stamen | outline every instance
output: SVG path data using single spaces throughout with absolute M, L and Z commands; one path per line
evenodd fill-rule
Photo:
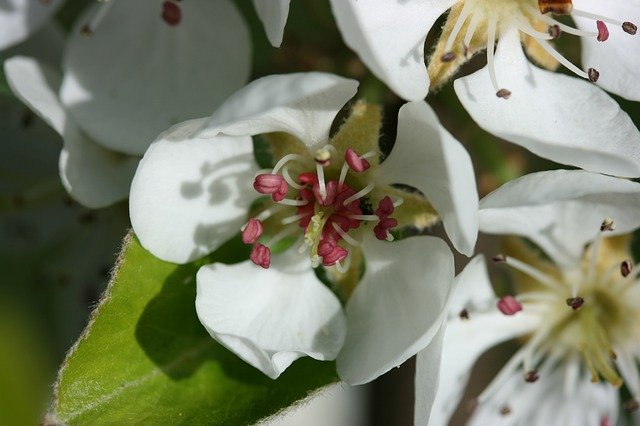
M 571 307 L 574 311 L 578 310 L 582 307 L 584 303 L 584 299 L 581 297 L 573 297 L 571 298 L 567 298 L 566 300 L 566 304 Z
M 621 263 L 620 268 L 621 275 L 626 278 L 630 275 L 633 269 L 633 265 L 630 259 L 627 259 Z
M 350 167 L 348 163 L 345 162 L 342 167 L 339 178 L 338 183 L 338 189 L 340 190 L 342 187 L 346 179 L 346 176 Z
M 550 276 L 541 271 L 536 268 L 521 261 L 512 257 L 508 257 L 503 255 L 499 255 L 494 257 L 494 261 L 499 258 L 498 262 L 503 262 L 517 270 L 527 275 L 541 283 L 551 288 L 557 288 L 560 286 L 557 281 Z
M 361 157 L 353 150 L 349 148 L 345 153 L 345 160 L 346 162 L 352 170 L 359 173 L 367 170 L 370 166 L 369 162 L 365 159 Z
M 630 22 L 624 22 L 622 25 L 622 27 L 623 31 L 631 35 L 636 35 L 637 31 L 637 27 L 634 23 Z
M 594 37 L 599 34 L 596 32 L 590 32 L 574 28 L 559 21 L 558 21 L 547 15 L 538 15 L 537 18 L 550 25 L 558 27 L 561 30 L 567 33 L 572 34 L 577 36 L 588 37 Z M 537 10 L 533 7 L 529 8 L 534 11 Z
M 511 93 L 511 92 L 506 89 L 499 88 L 495 72 L 494 55 L 497 22 L 494 17 L 488 21 L 487 36 L 487 44 L 486 48 L 487 54 L 487 62 L 489 70 L 490 78 L 493 86 L 496 91 L 496 96 L 507 100 Z
M 337 233 L 348 243 L 353 246 L 359 247 L 362 243 L 356 240 L 343 230 L 337 223 L 333 222 L 332 221 L 332 226 Z
M 355 201 L 365 196 L 371 192 L 374 188 L 376 186 L 372 183 L 369 183 L 369 184 L 359 191 L 353 195 L 344 200 L 343 205 L 346 206 Z
M 289 185 L 295 189 L 299 190 L 304 188 L 306 186 L 298 184 L 290 175 L 287 166 L 284 166 L 282 170 L 282 175 L 285 180 Z
M 90 21 L 86 24 L 82 26 L 80 30 L 83 35 L 90 36 L 94 33 L 108 12 L 115 2 L 115 0 L 109 1 L 101 1 L 102 5 L 97 9 L 96 13 Z
M 573 9 L 571 14 L 575 16 L 579 16 L 597 21 L 599 20 L 613 25 L 623 27 L 623 22 L 600 15 L 587 12 L 576 9 Z
M 270 249 L 262 244 L 258 243 L 254 245 L 250 256 L 250 260 L 257 265 L 265 269 L 268 269 L 270 265 L 271 255 Z
M 528 383 L 532 383 L 536 382 L 539 378 L 539 376 L 536 370 L 530 370 L 532 371 L 528 371 L 525 375 L 525 381 Z
M 615 228 L 615 224 L 611 218 L 605 218 L 602 223 L 600 227 L 600 231 L 597 235 L 592 245 L 591 250 L 592 251 L 590 259 L 587 280 L 590 281 L 594 280 L 596 277 L 598 258 L 603 237 L 603 233 L 609 231 L 613 231 Z M 574 291 L 573 295 L 576 296 L 577 291 Z
M 395 201 L 393 203 L 394 208 L 396 208 L 400 206 L 404 203 L 404 199 L 400 197 Z
M 510 316 L 514 315 L 522 310 L 522 305 L 512 296 L 508 295 L 501 298 L 497 303 L 497 308 L 505 315 Z
M 541 40 L 550 40 L 554 38 L 548 33 L 545 33 L 538 31 L 531 27 L 528 23 L 523 21 L 519 19 L 516 23 L 518 29 L 522 32 L 536 39 Z
M 303 161 L 304 157 L 300 155 L 296 154 L 287 154 L 278 161 L 274 167 L 271 173 L 272 174 L 276 174 L 284 165 L 290 161 Z
M 463 320 L 469 320 L 470 318 L 469 311 L 466 309 L 462 309 L 459 314 L 459 318 Z
M 599 20 L 596 23 L 598 31 L 598 34 L 597 39 L 599 42 L 603 42 L 607 40 L 609 37 L 609 31 L 606 25 L 603 21 Z
M 348 215 L 348 218 L 351 219 L 363 221 L 377 221 L 381 218 L 375 215 L 359 215 L 355 214 L 353 215 Z
M 470 1 L 470 2 L 465 1 L 461 12 L 447 40 L 444 51 L 446 52 L 450 52 L 452 48 L 456 38 L 462 27 L 464 23 L 472 12 L 472 6 L 474 2 Z
M 522 348 L 515 353 L 498 373 L 491 382 L 477 398 L 478 403 L 482 403 L 486 400 L 506 383 L 521 363 L 524 356 L 524 348 Z
M 558 52 L 547 42 L 543 40 L 537 39 L 536 40 L 540 46 L 559 62 L 571 71 L 582 78 L 589 79 L 588 75 L 568 60 Z
M 262 234 L 263 230 L 263 226 L 261 222 L 255 218 L 251 218 L 248 222 L 242 229 L 242 240 L 244 244 L 252 244 L 256 242 Z
M 475 32 L 481 20 L 481 18 L 480 14 L 473 14 L 471 18 L 471 20 L 467 28 L 467 30 L 463 41 L 464 47 L 469 46 Z M 465 47 L 465 52 L 465 54 L 467 50 Z
M 318 180 L 319 190 L 322 199 L 326 199 L 327 195 L 326 185 L 324 177 L 324 167 L 321 163 L 316 163 L 316 168 Z
M 587 72 L 588 78 L 591 82 L 595 83 L 598 81 L 600 74 L 595 68 L 589 68 Z
M 303 206 L 308 204 L 310 203 L 306 200 L 305 200 L 283 199 L 277 202 L 280 204 L 291 206 Z
M 347 272 L 349 269 L 352 257 L 350 251 L 349 253 L 345 259 L 343 265 L 340 261 L 336 262 L 335 266 L 338 271 L 338 272 L 343 274 Z
M 281 224 L 286 225 L 297 222 L 298 221 L 306 217 L 311 216 L 312 216 L 312 213 L 308 213 L 306 214 L 298 214 L 294 215 L 284 218 L 281 220 Z
M 602 232 L 607 231 L 614 231 L 616 228 L 615 224 L 612 218 L 605 218 L 602 223 L 600 229 Z

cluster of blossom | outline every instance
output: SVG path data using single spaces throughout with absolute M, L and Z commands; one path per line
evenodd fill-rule
M 640 131 L 608 92 L 635 102 L 640 100 L 640 40 L 636 35 L 640 1 L 634 0 L 329 0 L 343 40 L 375 75 L 406 102 L 398 111 L 396 140 L 389 154 L 380 150 L 381 108 L 355 99 L 358 81 L 320 72 L 271 75 L 246 83 L 251 69 L 249 35 L 241 16 L 229 0 L 109 0 L 94 5 L 80 18 L 66 40 L 59 65 L 35 56 L 14 56 L 5 61 L 5 75 L 13 93 L 60 134 L 64 143 L 59 162 L 61 180 L 69 195 L 88 208 L 103 208 L 128 197 L 133 230 L 145 248 L 166 262 L 187 263 L 209 254 L 239 234 L 252 253 L 246 261 L 231 265 L 213 263 L 198 270 L 195 307 L 200 321 L 213 338 L 273 379 L 302 356 L 336 361 L 338 376 L 350 386 L 369 382 L 417 354 L 415 424 L 445 425 L 458 405 L 473 364 L 486 349 L 518 336 L 519 349 L 473 403 L 470 424 L 549 425 L 615 425 L 624 410 L 637 411 L 640 401 L 640 278 L 629 253 L 629 233 L 640 227 L 640 184 L 628 178 L 640 178 Z M 544 171 L 517 178 L 479 200 L 472 160 L 462 144 L 443 127 L 427 102 L 429 92 L 445 84 L 472 55 L 485 51 L 487 66 L 452 83 L 458 98 L 473 120 L 488 132 L 552 161 L 581 169 Z M 538 248 L 514 241 L 492 261 L 515 269 L 514 294 L 495 295 L 481 254 L 473 258 L 456 277 L 452 252 L 445 240 L 424 232 L 441 222 L 454 250 L 473 257 L 478 232 L 526 238 Z M 0 10 L 2 48 L 22 40 L 55 10 L 60 0 L 9 0 L 9 11 Z M 289 0 L 253 0 L 271 44 L 281 46 L 289 8 Z M 580 37 L 583 70 L 555 49 L 554 41 L 567 35 Z M 273 167 L 261 170 L 253 151 L 258 138 L 269 147 Z M 444 22 L 435 45 L 424 47 L 427 35 L 436 22 Z M 403 237 L 402 229 L 418 229 L 418 236 Z M 336 118 L 349 102 L 347 119 Z M 576 76 L 557 72 L 561 65 Z

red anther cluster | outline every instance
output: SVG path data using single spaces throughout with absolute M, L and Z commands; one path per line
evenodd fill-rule
M 262 244 L 258 243 L 253 246 L 252 251 L 250 255 L 250 260 L 257 265 L 258 265 L 265 269 L 268 269 L 270 265 L 271 255 L 270 249 Z
M 603 21 L 597 19 L 596 23 L 598 31 L 597 40 L 601 42 L 602 42 L 606 41 L 609 37 L 609 31 L 606 25 Z
M 361 158 L 355 151 L 349 148 L 345 153 L 345 161 L 353 171 L 357 172 L 361 172 L 365 171 L 370 168 L 370 164 L 365 158 Z
M 357 199 L 345 205 L 344 201 L 357 193 L 345 183 L 339 186 L 337 181 L 328 181 L 325 186 L 325 196 L 323 196 L 317 177 L 310 173 L 304 173 L 299 176 L 299 182 L 306 186 L 299 191 L 299 199 L 309 202 L 297 208 L 297 212 L 300 217 L 299 225 L 306 230 L 310 223 L 311 218 L 316 212 L 316 205 L 327 208 L 330 214 L 323 227 L 318 248 L 318 254 L 322 259 L 322 265 L 331 266 L 347 257 L 348 251 L 337 244 L 343 239 L 339 232 L 334 228 L 334 224 L 347 234 L 350 229 L 359 228 L 360 220 L 349 217 L 363 214 Z
M 170 1 L 168 0 L 163 2 L 162 7 L 162 18 L 168 25 L 173 26 L 177 26 L 180 22 L 182 18 L 182 13 L 179 5 L 174 1 Z
M 271 254 L 270 249 L 264 245 L 257 242 L 263 231 L 263 225 L 261 221 L 255 218 L 251 218 L 242 230 L 242 240 L 244 244 L 253 244 L 252 250 L 250 256 L 250 260 L 254 263 L 266 269 L 270 266 Z
M 497 307 L 502 314 L 510 316 L 522 311 L 522 305 L 512 296 L 508 295 L 503 297 L 497 302 Z
M 396 219 L 389 217 L 394 211 L 394 206 L 390 196 L 386 196 L 379 202 L 378 207 L 375 211 L 375 215 L 378 216 L 379 220 L 378 224 L 374 228 L 374 232 L 377 238 L 381 240 L 386 240 L 390 237 L 389 230 L 399 225 Z
M 272 196 L 273 201 L 279 202 L 285 198 L 288 190 L 288 185 L 283 176 L 276 174 L 268 173 L 270 174 L 261 174 L 256 177 L 253 184 L 254 189 L 259 193 Z

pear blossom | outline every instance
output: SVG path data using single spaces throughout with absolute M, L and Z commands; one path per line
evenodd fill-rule
M 61 70 L 40 60 L 24 56 L 15 56 L 6 61 L 4 67 L 9 86 L 18 97 L 62 136 L 64 144 L 60 157 L 59 166 L 62 183 L 71 196 L 82 204 L 92 208 L 105 207 L 127 197 L 131 180 L 140 158 L 154 137 L 161 131 L 182 120 L 208 112 L 211 105 L 217 105 L 233 91 L 246 82 L 250 69 L 250 52 L 249 35 L 241 16 L 229 0 L 195 0 L 183 3 L 158 0 L 136 1 L 111 0 L 93 5 L 78 19 L 67 40 Z
M 331 135 L 330 127 L 340 109 L 356 93 L 357 82 L 322 72 L 269 76 L 256 80 L 226 100 L 211 117 L 181 123 L 159 136 L 142 159 L 133 181 L 130 200 L 131 223 L 143 246 L 162 259 L 183 264 L 211 252 L 241 231 L 243 242 L 252 248 L 250 259 L 234 266 L 216 263 L 203 266 L 197 274 L 196 309 L 200 320 L 211 336 L 269 377 L 276 378 L 297 358 L 307 355 L 319 360 L 336 360 L 339 377 L 351 384 L 365 383 L 405 361 L 431 341 L 442 320 L 442 307 L 448 297 L 453 277 L 453 257 L 444 240 L 426 235 L 393 241 L 395 229 L 406 226 L 426 227 L 441 219 L 455 247 L 467 255 L 473 251 L 477 232 L 477 196 L 471 160 L 462 146 L 442 126 L 425 102 L 407 103 L 399 112 L 397 137 L 392 151 L 381 163 L 379 147 L 380 109 L 358 101 L 336 134 Z M 254 160 L 251 135 L 259 135 L 269 142 L 275 166 L 262 171 Z M 390 184 L 408 185 L 424 194 L 402 190 Z M 333 285 L 324 285 L 317 274 L 326 276 Z
M 64 0 L 3 0 L 0 6 L 0 51 L 8 48 L 24 41 L 44 25 L 47 21 L 57 10 Z
M 382 0 L 365 2 L 356 0 L 331 0 L 333 12 L 346 43 L 355 50 L 371 71 L 403 98 L 409 100 L 424 99 L 430 88 L 435 89 L 449 79 L 461 65 L 478 52 L 486 50 L 487 64 L 483 69 L 453 82 L 456 94 L 473 119 L 485 130 L 499 137 L 522 146 L 539 156 L 592 171 L 626 177 L 640 176 L 640 134 L 629 117 L 600 87 L 631 100 L 640 100 L 640 88 L 636 83 L 640 77 L 640 68 L 636 63 L 640 55 L 640 42 L 636 35 L 636 24 L 640 19 L 640 4 L 637 0 L 627 1 L 568 0 L 562 1 L 538 0 L 429 0 L 411 1 Z M 583 69 L 570 62 L 551 43 L 563 33 L 581 38 Z M 448 11 L 447 20 L 427 67 L 425 63 L 424 48 L 426 36 L 437 20 Z M 561 64 L 580 79 L 553 72 Z M 571 15 L 576 27 L 562 22 L 553 15 Z M 524 54 L 523 47 L 531 59 L 543 69 L 531 63 Z
M 512 268 L 516 271 L 514 293 L 497 297 L 491 286 L 482 256 L 475 257 L 459 276 L 448 310 L 442 347 L 433 346 L 418 354 L 416 386 L 416 424 L 445 425 L 458 404 L 472 366 L 484 351 L 499 343 L 518 337 L 519 348 L 487 387 L 468 404 L 473 411 L 469 424 L 552 425 L 614 425 L 619 418 L 621 405 L 632 411 L 637 409 L 640 398 L 640 375 L 637 365 L 640 358 L 640 279 L 631 262 L 624 234 L 640 227 L 640 184 L 584 171 L 556 171 L 532 174 L 510 182 L 487 196 L 480 202 L 480 229 L 487 233 L 526 236 L 549 256 L 544 258 L 529 245 L 512 242 L 504 253 L 493 258 L 494 263 Z M 631 394 L 631 400 L 620 401 L 619 388 L 624 384 Z M 437 393 L 429 383 L 438 376 L 438 364 L 440 377 Z

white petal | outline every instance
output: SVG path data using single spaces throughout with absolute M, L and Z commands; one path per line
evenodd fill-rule
M 563 392 L 564 368 L 561 367 L 547 371 L 539 371 L 540 378 L 533 384 L 524 382 L 521 370 L 514 373 L 495 395 L 477 408 L 469 422 L 471 426 L 495 425 L 500 426 L 600 426 L 603 417 L 607 417 L 615 426 L 618 416 L 618 400 L 617 390 L 608 384 L 600 383 L 591 383 L 588 375 L 583 375 L 578 380 L 575 393 L 567 395 Z M 500 415 L 500 409 L 507 405 L 511 411 L 509 415 Z
M 312 149 L 319 147 L 327 142 L 332 121 L 345 103 L 355 95 L 358 85 L 356 81 L 325 73 L 311 72 L 267 76 L 254 81 L 227 99 L 213 115 L 204 132 L 205 135 L 213 135 L 221 132 L 230 135 L 253 135 L 270 132 L 283 131 L 294 135 Z
M 518 32 L 513 30 L 500 39 L 495 59 L 495 68 L 499 87 L 508 89 L 512 93 L 509 99 L 498 98 L 490 79 L 488 66 L 469 76 L 457 80 L 454 84 L 457 95 L 467 111 L 482 128 L 495 135 L 522 146 L 542 157 L 589 170 L 619 176 L 640 176 L 640 134 L 627 114 L 621 110 L 618 104 L 603 91 L 588 81 L 540 69 L 528 62 L 523 53 Z
M 215 339 L 249 363 L 272 378 L 276 378 L 295 360 L 306 355 L 319 360 L 331 360 L 335 358 L 344 341 L 346 326 L 340 302 L 330 290 L 318 280 L 309 264 L 309 259 L 298 254 L 292 249 L 273 258 L 270 268 L 265 270 L 249 261 L 234 265 L 214 264 L 202 267 L 197 274 L 197 287 L 196 308 L 200 321 Z
M 453 277 L 453 256 L 445 242 L 439 238 L 422 236 L 405 239 L 392 243 L 369 238 L 363 244 L 366 264 L 364 276 L 347 304 L 348 337 L 337 361 L 337 370 L 342 380 L 350 384 L 360 384 L 368 382 L 402 363 L 428 345 L 439 329 L 445 316 L 445 305 L 452 289 Z
M 307 398 L 298 402 L 273 416 L 259 422 L 255 426 L 345 426 L 364 425 L 368 417 L 369 401 L 369 389 L 365 387 L 350 387 L 340 383 L 325 386 Z
M 116 153 L 106 149 L 96 143 L 76 128 L 68 127 L 63 138 L 64 145 L 59 157 L 59 167 L 61 179 L 65 188 L 72 197 L 80 203 L 91 208 L 103 208 L 128 197 L 131 182 L 140 158 Z
M 56 94 L 61 82 L 61 75 L 53 68 L 32 58 L 16 56 L 4 62 L 4 68 L 8 84 L 14 94 L 60 134 L 63 134 L 68 123 L 68 117 Z
M 58 8 L 64 2 L 61 0 L 41 1 L 29 0 L 3 0 L 0 6 L 0 50 L 21 42 L 38 29 Z
M 524 311 L 512 316 L 505 316 L 488 303 L 494 298 L 483 258 L 478 256 L 469 263 L 456 279 L 456 284 L 449 311 L 450 315 L 446 325 L 440 368 L 440 381 L 429 419 L 429 412 L 415 413 L 416 421 L 420 420 L 419 424 L 427 424 L 428 418 L 431 425 L 446 425 L 459 402 L 470 372 L 478 357 L 491 347 L 499 343 L 527 333 L 535 328 L 541 319 Z M 416 380 L 427 380 L 434 375 L 428 370 L 422 371 L 424 365 L 417 363 Z M 469 308 L 469 319 L 461 319 L 458 314 L 462 308 Z M 472 310 L 474 306 L 479 307 L 484 304 L 485 312 Z M 422 394 L 416 394 L 416 398 L 422 398 Z M 464 305 L 459 303 L 468 298 Z M 486 313 L 487 304 L 491 309 Z
M 257 171 L 252 152 L 251 138 L 219 136 L 208 140 L 194 136 L 206 119 L 186 121 L 176 126 L 159 136 L 149 149 L 142 160 L 131 185 L 130 210 L 132 225 L 143 246 L 161 259 L 174 262 L 185 263 L 210 253 L 238 232 L 247 218 L 248 208 L 257 195 L 252 187 L 253 178 Z
M 457 317 L 463 309 L 471 310 L 478 308 L 485 307 L 496 299 L 487 270 L 484 255 L 477 255 L 466 265 L 464 269 L 455 279 L 454 289 L 448 306 L 449 318 Z
M 630 100 L 640 101 L 640 85 L 636 84 L 640 77 L 640 47 L 638 35 L 633 36 L 624 32 L 621 27 L 611 24 L 606 24 L 609 31 L 609 39 L 605 42 L 598 42 L 595 37 L 582 37 L 582 62 L 585 67 L 592 67 L 598 70 L 600 74 L 597 84 L 607 90 Z M 574 0 L 574 8 L 618 20 L 622 22 L 629 21 L 635 24 L 640 24 L 640 1 L 636 0 L 615 1 L 606 3 L 596 0 Z M 589 32 L 597 31 L 595 21 L 590 19 L 572 16 L 578 28 Z
M 480 204 L 480 231 L 493 234 L 512 234 L 524 236 L 532 240 L 560 265 L 575 266 L 580 260 L 584 244 L 595 238 L 604 219 L 610 217 L 615 221 L 616 229 L 612 232 L 607 232 L 607 236 L 620 235 L 628 232 L 640 226 L 640 184 L 630 181 L 578 170 L 556 170 L 527 175 L 504 185 L 485 197 Z
M 284 30 L 289 12 L 290 0 L 252 0 L 257 14 L 264 26 L 268 39 L 274 47 L 280 47 L 283 37 Z
M 161 17 L 163 0 L 120 1 L 97 4 L 78 20 L 78 25 L 71 34 L 64 63 L 64 80 L 60 95 L 62 101 L 79 125 L 96 141 L 108 148 L 128 154 L 141 155 L 160 132 L 181 121 L 210 114 L 230 93 L 245 84 L 250 70 L 250 48 L 249 35 L 241 16 L 229 0 L 193 0 L 177 4 L 183 14 L 177 26 L 169 26 Z M 79 28 L 87 23 L 100 7 L 110 8 L 91 36 L 83 35 Z
M 414 417 L 414 425 L 428 425 L 431 411 L 439 385 L 440 367 L 441 362 L 443 338 L 446 326 L 446 324 L 442 324 L 439 331 L 429 345 L 418 353 L 416 357 L 415 392 Z
M 455 0 L 432 0 L 410 1 L 385 0 L 375 1 L 343 0 L 331 0 L 334 16 L 346 44 L 355 51 L 371 71 L 401 97 L 407 100 L 420 100 L 426 97 L 429 87 L 429 81 L 424 58 L 424 47 L 426 35 L 437 19 L 457 1 Z
M 436 209 L 444 224 L 445 229 L 457 250 L 469 256 L 473 253 L 478 231 L 478 219 L 477 214 L 478 198 L 474 173 L 470 157 L 462 145 L 442 127 L 432 109 L 425 102 L 414 102 L 403 105 L 399 113 L 397 138 L 393 150 L 376 171 L 376 179 L 383 183 L 402 183 L 413 187 L 421 191 Z

